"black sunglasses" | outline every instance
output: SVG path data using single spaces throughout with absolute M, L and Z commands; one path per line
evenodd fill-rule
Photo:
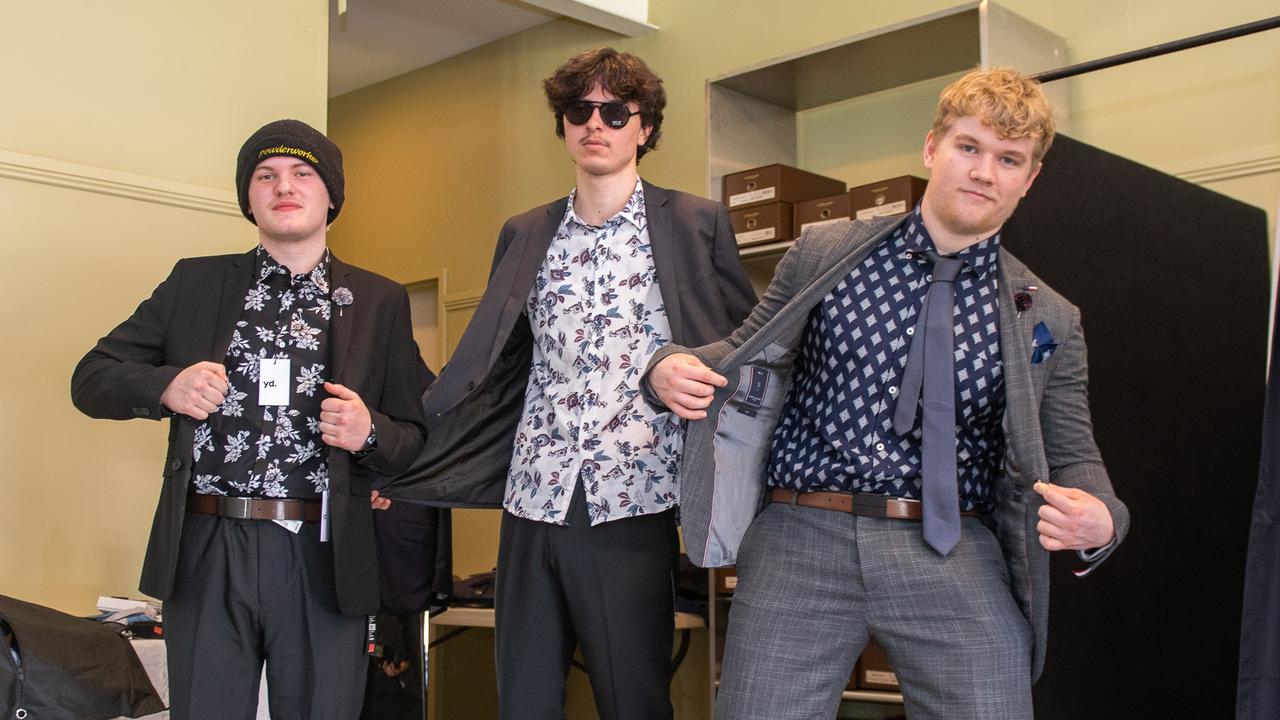
M 577 100 L 569 103 L 564 112 L 564 118 L 574 125 L 583 125 L 589 121 L 595 109 L 599 108 L 601 120 L 611 128 L 618 129 L 625 127 L 633 115 L 640 114 L 640 111 L 631 111 L 623 102 L 600 102 L 581 100 Z

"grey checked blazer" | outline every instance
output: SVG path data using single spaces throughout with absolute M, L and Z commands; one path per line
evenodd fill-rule
M 665 346 L 652 357 L 648 370 L 669 354 L 689 351 L 729 380 L 728 387 L 717 389 L 706 420 L 689 423 L 681 475 L 681 513 L 684 542 L 693 562 L 709 567 L 733 564 L 744 533 L 764 503 L 765 475 L 772 437 L 790 386 L 794 359 L 811 309 L 901 221 L 899 217 L 818 227 L 806 232 L 779 262 L 771 285 L 742 326 L 726 339 L 696 348 Z M 1127 507 L 1116 497 L 1093 436 L 1087 396 L 1087 355 L 1078 309 L 1039 280 L 1019 261 L 1001 248 L 999 260 L 999 316 L 1006 399 L 1004 423 L 1006 449 L 1001 476 L 993 488 L 995 507 L 989 519 L 1002 547 L 1010 571 L 1013 593 L 1034 632 L 1032 678 L 1037 678 L 1043 666 L 1048 614 L 1049 553 L 1040 546 L 1036 529 L 1041 498 L 1031 487 L 1038 480 L 1081 489 L 1098 497 L 1111 511 L 1116 531 L 1115 543 L 1084 557 L 1095 568 L 1123 538 L 1130 522 Z M 1059 347 L 1040 363 L 1032 364 L 1032 331 L 1043 320 Z M 1015 308 L 1014 293 L 1034 284 L 1032 307 L 1020 313 Z M 648 400 L 659 403 L 646 382 L 643 387 Z

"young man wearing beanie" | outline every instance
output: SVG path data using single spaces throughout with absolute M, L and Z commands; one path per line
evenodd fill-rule
M 405 471 L 425 440 L 418 380 L 420 360 L 412 337 L 407 295 L 399 284 L 344 263 L 327 250 L 326 229 L 343 208 L 344 188 L 341 152 L 325 135 L 294 119 L 264 125 L 244 143 L 237 162 L 236 185 L 242 212 L 258 229 L 260 245 L 245 254 L 183 259 L 129 318 L 109 333 L 81 360 L 72 377 L 72 400 L 83 413 L 100 419 L 169 418 L 169 452 L 139 587 L 164 602 L 171 710 L 175 718 L 252 718 L 264 660 L 273 718 L 354 718 L 359 714 L 364 684 L 367 617 L 379 610 L 378 581 L 371 508 L 387 503 L 370 490 L 373 479 Z
M 1079 311 L 1001 247 L 1001 228 L 1034 182 L 1054 135 L 1053 115 L 1038 83 L 1010 69 L 971 72 L 944 89 L 921 157 L 932 175 L 921 203 L 907 216 L 828 226 L 806 232 L 780 261 L 771 286 L 746 323 L 725 340 L 695 348 L 666 347 L 651 358 L 644 383 L 666 407 L 691 420 L 683 468 L 686 548 L 703 565 L 737 564 L 738 581 L 729 622 L 716 717 L 788 719 L 834 717 L 855 660 L 870 637 L 884 647 L 901 685 L 909 718 L 1031 720 L 1033 682 L 1044 667 L 1050 551 L 1074 551 L 1081 576 L 1095 569 L 1125 537 L 1130 515 L 1114 491 L 1092 434 L 1087 394 L 1087 356 Z
M 457 349 L 425 403 L 431 435 L 415 470 L 387 489 L 388 494 L 461 506 L 503 506 L 496 597 L 496 649 L 500 715 L 512 719 L 563 718 L 565 679 L 576 647 L 581 650 L 600 718 L 669 718 L 673 622 L 673 574 L 678 552 L 675 511 L 682 435 L 677 417 L 650 409 L 637 395 L 639 370 L 656 349 L 670 342 L 701 344 L 722 336 L 742 322 L 755 297 L 740 262 L 726 211 L 715 202 L 641 181 L 636 163 L 658 143 L 666 98 L 661 81 L 638 57 L 606 48 L 582 53 L 558 68 L 544 83 L 556 130 L 576 168 L 576 185 L 567 196 L 509 219 L 499 234 L 489 285 Z

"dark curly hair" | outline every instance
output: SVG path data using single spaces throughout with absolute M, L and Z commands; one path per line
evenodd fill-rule
M 585 96 L 596 83 L 615 97 L 624 102 L 635 101 L 639 107 L 642 126 L 651 129 L 647 141 L 637 148 L 637 162 L 648 150 L 655 149 L 660 136 L 666 97 L 661 79 L 637 56 L 607 47 L 585 51 L 565 62 L 548 78 L 544 80 L 544 88 L 549 104 L 555 115 L 557 137 L 564 138 L 564 112 L 570 103 Z

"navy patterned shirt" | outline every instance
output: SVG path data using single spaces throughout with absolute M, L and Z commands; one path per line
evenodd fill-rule
M 193 446 L 193 485 L 199 494 L 270 497 L 315 498 L 328 487 L 328 474 L 325 449 L 318 428 L 320 405 L 325 395 L 323 384 L 328 378 L 328 334 L 330 323 L 329 250 L 312 271 L 294 276 L 259 245 L 256 254 L 254 284 L 250 286 L 224 362 L 230 386 L 222 405 L 196 428 Z M 289 404 L 285 406 L 264 406 L 257 404 L 260 359 L 279 358 L 290 360 Z
M 917 411 L 915 427 L 903 437 L 891 427 L 897 395 L 918 313 L 929 287 L 932 266 L 923 251 L 936 249 L 917 208 L 812 310 L 799 347 L 793 383 L 774 434 L 769 470 L 769 486 L 805 491 L 848 491 L 920 499 L 921 412 Z M 955 345 L 958 484 L 962 510 L 989 510 L 990 489 L 1003 455 L 1004 382 L 1000 350 L 997 289 L 998 233 L 953 255 L 966 261 L 955 283 Z

